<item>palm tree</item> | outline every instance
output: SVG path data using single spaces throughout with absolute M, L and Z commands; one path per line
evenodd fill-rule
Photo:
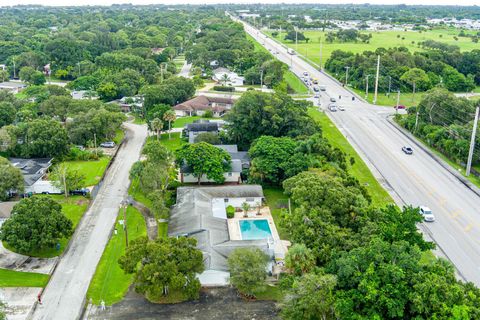
M 228 74 L 225 73 L 221 76 L 220 80 L 221 84 L 222 82 L 225 87 L 229 81 L 230 81 L 230 79 L 228 75 Z
M 171 122 L 176 120 L 176 115 L 174 111 L 173 110 L 169 110 L 164 113 L 163 118 L 164 121 L 168 121 L 169 139 L 170 141 L 171 137 Z
M 248 211 L 250 210 L 250 206 L 247 202 L 243 202 L 241 206 L 241 207 L 244 212 L 244 217 L 248 217 Z
M 157 137 L 157 141 L 159 138 L 159 134 L 161 131 L 163 127 L 163 122 L 158 118 L 154 118 L 151 123 L 152 130 L 153 129 L 156 133 Z

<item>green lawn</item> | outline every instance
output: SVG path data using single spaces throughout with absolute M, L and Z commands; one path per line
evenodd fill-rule
M 132 282 L 134 277 L 134 274 L 125 274 L 118 264 L 118 259 L 124 254 L 126 246 L 125 243 L 125 233 L 122 226 L 117 221 L 123 219 L 123 212 L 120 212 L 117 219 L 116 228 L 118 231 L 116 235 L 113 233 L 104 251 L 91 282 L 87 294 L 87 298 L 92 300 L 94 304 L 100 304 L 103 299 L 108 306 L 119 301 L 123 298 Z M 127 228 L 129 241 L 142 236 L 146 236 L 146 225 L 143 217 L 138 210 L 131 206 L 127 208 Z
M 116 132 L 116 134 L 113 140 L 116 144 L 120 144 L 122 141 L 125 135 L 125 132 L 121 129 L 117 129 Z
M 459 29 L 450 28 L 448 29 L 437 29 L 424 32 L 412 31 L 392 31 L 362 32 L 372 34 L 372 38 L 369 43 L 357 42 L 358 43 L 350 42 L 345 43 L 336 41 L 328 44 L 325 40 L 325 32 L 319 31 L 304 31 L 306 37 L 310 38 L 309 43 L 301 42 L 298 43 L 298 53 L 305 56 L 316 63 L 320 64 L 320 37 L 322 40 L 322 63 L 324 64 L 334 50 L 340 50 L 349 51 L 355 53 L 361 53 L 368 50 L 373 51 L 379 47 L 390 48 L 403 46 L 408 48 L 411 52 L 422 51 L 416 43 L 427 40 L 433 40 L 452 45 L 456 45 L 460 47 L 462 51 L 466 51 L 478 49 L 478 43 L 471 42 L 471 38 L 459 37 L 458 41 L 454 40 L 454 36 L 458 35 Z M 295 42 L 283 40 L 286 33 L 282 31 L 275 39 L 296 50 Z
M 425 92 L 419 92 L 415 93 L 415 98 L 411 92 L 407 92 L 403 93 L 401 91 L 400 98 L 400 105 L 404 105 L 408 107 L 417 105 L 421 100 L 425 94 Z M 386 106 L 390 106 L 392 107 L 396 105 L 397 101 L 397 92 L 392 92 L 388 97 L 385 93 L 378 93 L 377 98 L 377 105 Z M 373 103 L 374 96 L 373 87 L 368 95 L 366 100 L 371 103 Z M 357 89 L 349 88 L 363 98 L 365 98 L 365 91 Z
M 171 137 L 169 140 L 169 136 L 168 133 L 161 134 L 160 138 L 160 142 L 168 149 L 172 151 L 174 151 L 181 147 L 183 145 L 187 143 L 180 138 L 180 133 L 178 132 L 176 133 L 171 133 Z M 156 135 L 151 137 L 148 138 L 150 139 L 157 139 Z
M 85 175 L 85 186 L 94 186 L 99 182 L 105 171 L 111 158 L 106 156 L 103 156 L 99 160 L 95 161 L 70 161 L 66 162 L 69 168 L 75 170 Z
M 166 222 L 162 222 L 158 223 L 158 237 L 161 238 L 167 238 L 168 234 L 168 223 Z
M 62 211 L 73 223 L 73 228 L 75 229 L 81 218 L 86 210 L 88 206 L 89 200 L 81 196 L 71 196 L 66 198 L 62 195 L 45 195 L 45 197 L 51 197 L 62 205 Z M 26 255 L 34 257 L 47 258 L 55 257 L 61 254 L 65 249 L 70 239 L 63 238 L 59 241 L 60 245 L 60 249 L 58 251 L 55 247 L 51 248 L 45 248 L 32 252 L 27 253 Z M 15 250 L 5 242 L 2 244 L 8 249 L 15 252 Z
M 268 285 L 265 291 L 258 293 L 256 293 L 256 296 L 257 300 L 264 300 L 282 302 L 284 298 L 285 294 L 278 286 Z
M 309 92 L 308 88 L 305 85 L 303 81 L 302 81 L 295 75 L 289 70 L 288 71 L 284 73 L 284 78 L 287 83 L 292 90 L 294 90 L 296 94 L 308 94 Z
M 5 269 L 0 268 L 0 287 L 45 287 L 49 279 L 49 275 L 37 273 L 29 272 L 22 272 Z
M 141 190 L 140 188 L 138 179 L 136 179 L 131 182 L 129 189 L 128 194 L 133 197 L 134 200 L 143 204 L 147 207 L 150 208 L 152 207 L 152 203 L 150 199 L 147 198 Z
M 347 158 L 352 157 L 356 160 L 354 166 L 349 166 L 349 172 L 359 180 L 361 184 L 365 186 L 372 198 L 373 204 L 382 207 L 387 204 L 393 203 L 393 200 L 385 190 L 378 182 L 370 171 L 369 169 L 354 149 L 346 139 L 326 115 L 314 108 L 310 108 L 309 111 L 310 116 L 318 122 L 322 128 L 323 135 L 333 146 L 337 147 L 347 154 Z
M 288 196 L 284 195 L 282 187 L 269 186 L 265 186 L 263 189 L 267 204 L 269 207 L 277 229 L 279 235 L 282 240 L 289 240 L 290 237 L 288 231 L 281 226 L 282 215 L 282 211 L 288 202 Z

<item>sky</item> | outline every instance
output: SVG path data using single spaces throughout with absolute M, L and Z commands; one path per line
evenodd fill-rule
M 159 4 L 205 4 L 228 3 L 267 3 L 271 4 L 280 3 L 333 3 L 337 4 L 344 3 L 362 4 L 366 3 L 377 4 L 404 4 L 411 5 L 415 4 L 430 5 L 480 5 L 480 0 L 425 0 L 421 1 L 415 0 L 299 0 L 231 0 L 227 1 L 217 0 L 0 0 L 0 6 L 24 5 L 29 4 L 37 4 L 53 6 L 66 6 L 103 5 L 107 6 L 113 4 L 129 3 L 138 5 Z

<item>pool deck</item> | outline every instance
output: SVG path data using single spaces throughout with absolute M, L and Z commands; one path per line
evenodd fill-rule
M 253 209 L 248 211 L 248 216 L 249 217 L 245 218 L 243 212 L 235 212 L 234 218 L 228 219 L 228 227 L 230 240 L 242 240 L 242 237 L 239 222 L 241 220 L 252 220 L 256 219 L 261 220 L 267 220 L 269 225 L 273 240 L 274 240 L 274 248 L 275 258 L 277 261 L 285 259 L 285 255 L 288 250 L 288 246 L 290 246 L 290 242 L 281 240 L 276 227 L 272 216 L 270 212 L 269 207 L 265 206 L 260 209 L 260 215 L 257 215 L 257 209 Z

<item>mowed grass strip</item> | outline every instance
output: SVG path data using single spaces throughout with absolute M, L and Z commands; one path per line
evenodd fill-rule
M 0 287 L 45 287 L 49 279 L 49 275 L 45 274 L 29 272 L 22 272 L 5 269 L 0 268 Z
M 310 108 L 308 112 L 311 117 L 319 123 L 322 129 L 323 135 L 334 147 L 337 147 L 347 154 L 347 158 L 353 157 L 355 162 L 352 166 L 347 159 L 347 162 L 349 166 L 348 170 L 353 176 L 357 178 L 362 185 L 365 186 L 372 198 L 372 201 L 374 205 L 382 207 L 388 204 L 394 203 L 394 201 L 386 191 L 379 183 L 373 175 L 370 170 L 362 159 L 330 119 L 323 113 L 314 108 Z
M 119 220 L 123 220 L 123 208 L 119 213 L 115 227 L 117 230 L 117 234 L 113 233 L 104 251 L 91 282 L 87 294 L 87 298 L 92 299 L 93 303 L 99 305 L 102 300 L 108 305 L 121 301 L 127 292 L 129 287 L 132 283 L 134 278 L 134 274 L 125 274 L 118 263 L 119 258 L 125 253 L 126 244 L 125 241 L 125 233 L 121 224 L 120 226 Z M 129 206 L 127 209 L 127 228 L 129 241 L 147 234 L 145 221 L 141 213 L 133 207 Z

